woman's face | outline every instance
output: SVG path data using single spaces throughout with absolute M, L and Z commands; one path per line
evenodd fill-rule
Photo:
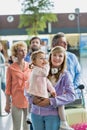
M 57 67 L 57 68 L 61 66 L 64 60 L 64 53 L 60 52 L 61 53 L 58 52 L 53 53 L 51 55 L 51 59 L 52 67 Z
M 18 47 L 17 53 L 17 57 L 20 59 L 24 59 L 26 57 L 27 51 L 25 47 Z

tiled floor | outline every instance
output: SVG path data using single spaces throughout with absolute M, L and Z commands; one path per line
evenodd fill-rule
M 0 130 L 12 130 L 12 123 L 11 114 L 7 115 L 4 110 L 5 104 L 5 96 L 3 92 L 2 91 L 0 97 L 1 101 L 0 108 L 1 108 L 0 111 L 1 112 L 0 115 Z M 87 58 L 83 58 L 85 59 L 81 59 L 82 73 L 83 78 L 81 79 L 84 81 L 86 88 L 87 86 L 87 82 L 86 84 L 87 80 L 87 72 L 86 74 L 87 70 Z

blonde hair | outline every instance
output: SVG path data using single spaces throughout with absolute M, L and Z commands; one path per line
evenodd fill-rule
M 19 47 L 24 47 L 26 50 L 27 52 L 27 44 L 23 41 L 17 41 L 19 42 L 14 42 L 11 48 L 12 57 L 13 56 L 17 57 L 15 56 L 17 56 L 17 51 Z
M 51 72 L 52 64 L 51 59 L 51 55 L 57 53 L 63 53 L 64 55 L 64 60 L 57 74 L 55 74 L 55 77 L 57 81 L 58 79 L 60 75 L 60 74 L 64 72 L 66 68 L 66 51 L 63 47 L 59 46 L 55 46 L 57 47 L 52 48 L 49 58 L 49 61 L 50 69 L 48 78 L 51 74 L 52 76 Z

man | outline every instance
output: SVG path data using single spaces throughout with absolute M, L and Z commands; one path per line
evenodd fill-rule
M 41 47 L 41 39 L 38 37 L 32 37 L 30 40 L 29 51 L 25 59 L 25 61 L 30 62 L 30 57 L 31 53 L 40 49 Z
M 81 68 L 78 60 L 75 54 L 74 54 L 70 52 L 66 51 L 67 57 L 67 69 L 70 73 L 72 77 L 73 82 L 75 89 L 76 94 L 76 98 L 81 98 L 81 92 L 78 88 L 77 90 L 78 87 L 81 83 Z M 60 32 L 54 36 L 52 40 L 52 46 L 51 44 L 52 48 L 56 46 L 61 46 L 65 48 L 67 51 L 67 43 L 66 38 L 64 33 Z

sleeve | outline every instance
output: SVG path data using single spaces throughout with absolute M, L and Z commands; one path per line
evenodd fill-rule
M 49 70 L 49 65 L 48 64 L 43 67 L 44 68 L 36 67 L 34 69 L 34 74 L 40 76 L 46 76 L 44 77 L 48 76 Z
M 12 78 L 11 71 L 10 67 L 7 68 L 6 77 L 6 88 L 5 92 L 7 95 L 11 95 L 11 91 L 12 83 Z
M 76 98 L 76 97 L 73 84 L 71 77 L 70 79 L 71 75 L 70 77 L 68 72 L 66 75 L 66 76 L 63 77 L 59 83 L 58 81 L 55 87 L 56 87 L 56 92 L 58 96 L 57 95 L 54 99 L 53 97 L 51 98 L 50 99 L 50 103 L 53 107 L 57 107 L 63 105 L 65 105 L 69 103 L 74 101 Z M 59 88 L 57 87 L 62 86 Z
M 56 92 L 54 86 L 53 88 L 52 84 L 48 78 L 47 79 L 47 89 L 50 93 L 55 92 Z
M 75 63 L 75 67 L 74 70 L 75 72 L 74 85 L 76 89 L 80 84 L 81 82 L 81 67 L 79 62 L 76 56 L 74 58 Z
M 42 72 L 44 76 L 48 76 L 49 70 L 50 69 L 49 64 L 46 64 L 42 70 Z
M 32 105 L 33 99 L 33 98 L 25 89 L 24 91 L 24 95 L 28 101 L 30 105 L 31 103 Z
M 2 63 L 5 63 L 5 58 L 3 54 L 1 54 L 1 59 Z

